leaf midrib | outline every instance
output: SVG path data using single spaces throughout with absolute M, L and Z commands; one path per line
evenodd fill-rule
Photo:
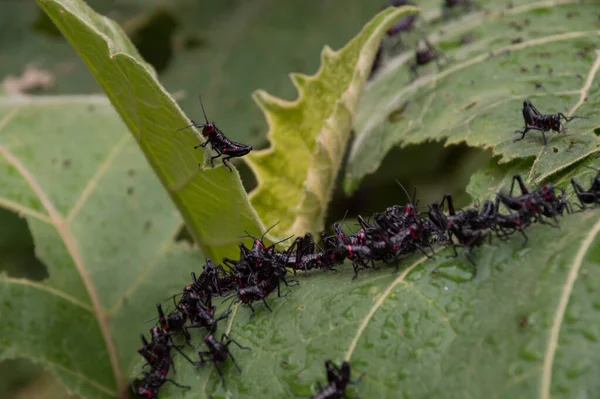
M 88 293 L 92 305 L 93 313 L 97 320 L 106 346 L 115 379 L 116 387 L 118 392 L 122 392 L 124 387 L 122 379 L 122 374 L 118 360 L 118 356 L 116 348 L 110 332 L 108 319 L 103 309 L 96 289 L 92 282 L 85 265 L 73 238 L 71 236 L 65 221 L 60 215 L 51 200 L 34 177 L 20 160 L 0 143 L 0 153 L 6 160 L 10 164 L 15 168 L 38 198 L 48 214 L 51 223 L 55 228 L 63 242 L 65 247 L 81 277 L 83 283 Z M 20 111 L 18 108 L 4 117 L 0 122 L 0 133 Z
M 540 393 L 540 399 L 550 399 L 551 395 L 551 380 L 555 354 L 557 349 L 559 336 L 566 309 L 573 290 L 574 285 L 577 279 L 581 265 L 592 243 L 600 231 L 600 218 L 594 225 L 583 241 L 577 252 L 569 271 L 562 291 L 549 335 L 548 344 L 543 363 Z

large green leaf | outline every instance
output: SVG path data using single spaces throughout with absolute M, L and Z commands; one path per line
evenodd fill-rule
M 87 64 L 124 121 L 186 221 L 187 227 L 205 255 L 219 259 L 223 256 L 233 255 L 237 249 L 237 237 L 245 230 L 257 233 L 263 230 L 261 223 L 249 202 L 237 172 L 231 173 L 224 167 L 198 167 L 198 163 L 204 161 L 204 152 L 192 150 L 199 140 L 191 130 L 175 132 L 179 128 L 190 123 L 172 98 L 159 83 L 152 68 L 145 63 L 119 26 L 112 21 L 95 13 L 82 0 L 49 0 L 38 2 Z
M 196 251 L 174 240 L 182 225 L 181 218 L 123 123 L 105 97 L 0 97 L 0 205 L 25 217 L 33 236 L 37 257 L 47 266 L 49 278 L 39 281 L 0 275 L 0 359 L 26 357 L 45 366 L 75 393 L 88 398 L 114 398 L 126 386 L 125 374 L 137 360 L 138 331 L 148 328 L 141 323 L 150 314 L 156 302 L 177 291 L 201 261 Z
M 312 77 L 293 73 L 291 77 L 300 94 L 295 102 L 284 101 L 259 90 L 255 95 L 255 99 L 265 114 L 270 126 L 268 137 L 271 142 L 271 148 L 255 152 L 247 157 L 249 164 L 257 176 L 258 186 L 250 195 L 252 203 L 268 225 L 280 222 L 274 229 L 274 233 L 281 236 L 290 234 L 301 235 L 308 231 L 314 234 L 323 229 L 323 221 L 341 163 L 360 94 L 371 69 L 374 57 L 386 29 L 401 17 L 419 10 L 413 7 L 388 8 L 372 19 L 354 39 L 338 52 L 333 52 L 328 46 L 323 49 L 321 69 Z
M 553 398 L 594 397 L 600 388 L 597 377 L 600 370 L 600 321 L 597 294 L 600 287 L 600 211 L 588 211 L 562 218 L 560 229 L 537 225 L 528 229 L 529 244 L 522 248 L 522 238 L 516 234 L 507 243 L 497 240 L 473 251 L 478 275 L 463 255 L 449 260 L 450 250 L 440 251 L 434 261 L 413 257 L 403 260 L 400 273 L 392 275 L 390 267 L 363 273 L 354 281 L 348 264 L 336 273 L 314 273 L 308 278 L 300 277 L 300 286 L 284 298 L 269 298 L 272 314 L 257 303 L 257 316 L 250 321 L 250 310 L 243 306 L 235 307 L 229 321 L 220 326 L 217 335 L 227 331 L 242 345 L 252 347 L 251 353 L 231 345 L 233 355 L 244 371 L 240 376 L 232 363 L 221 365 L 228 385 L 223 389 L 214 367 L 209 364 L 197 370 L 182 360 L 177 361 L 177 382 L 192 386 L 189 393 L 168 385 L 160 393 L 165 397 L 223 398 L 232 397 L 309 397 L 317 382 L 325 379 L 323 362 L 326 358 L 352 361 L 354 377 L 365 371 L 366 376 L 351 395 L 369 398 L 512 398 Z
M 423 24 L 423 29 L 436 30 L 430 37 L 432 44 L 444 50 L 450 61 L 445 61 L 439 73 L 433 64 L 422 68 L 418 79 L 410 81 L 409 65 L 413 59 L 412 52 L 401 54 L 390 62 L 367 89 L 360 105 L 355 126 L 357 136 L 351 147 L 345 184 L 346 192 L 354 190 L 361 178 L 376 169 L 389 149 L 396 145 L 403 146 L 428 140 L 446 140 L 447 145 L 463 141 L 472 146 L 489 148 L 505 162 L 526 157 L 535 161 L 527 177 L 528 181 L 537 183 L 560 170 L 597 151 L 600 142 L 593 129 L 599 124 L 595 111 L 600 101 L 600 92 L 595 82 L 600 64 L 600 56 L 595 50 L 600 37 L 600 23 L 597 17 L 600 7 L 596 1 L 575 1 L 543 2 L 514 1 L 507 10 L 505 3 L 488 3 L 487 10 L 473 11 L 461 18 L 441 22 L 432 15 L 429 23 Z M 528 97 L 542 113 L 561 112 L 589 116 L 589 120 L 576 120 L 568 123 L 568 134 L 557 136 L 549 133 L 550 143 L 544 147 L 539 132 L 529 132 L 525 140 L 513 144 L 514 130 L 523 128 L 524 123 L 521 113 L 522 101 Z M 460 45 L 465 34 L 474 39 L 470 44 Z M 443 30 L 443 37 L 436 33 Z

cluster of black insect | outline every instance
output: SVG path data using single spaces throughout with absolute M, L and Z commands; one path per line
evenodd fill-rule
M 230 308 L 217 318 L 213 297 L 225 297 L 235 303 L 246 304 L 254 312 L 253 302 L 261 301 L 271 311 L 267 298 L 274 292 L 281 296 L 281 283 L 289 286 L 298 284 L 298 280 L 287 280 L 288 273 L 307 272 L 317 269 L 330 271 L 347 260 L 353 265 L 355 279 L 361 269 L 376 268 L 376 263 L 394 264 L 398 270 L 400 259 L 418 251 L 429 257 L 434 256 L 434 246 L 452 248 L 456 257 L 460 247 L 477 272 L 471 256 L 472 250 L 494 237 L 504 241 L 517 232 L 524 237 L 523 246 L 527 243 L 526 228 L 535 223 L 556 227 L 560 215 L 576 211 L 570 202 L 566 200 L 566 191 L 548 183 L 533 191 L 528 190 L 519 175 L 514 175 L 509 193 L 498 192 L 495 201 L 486 200 L 483 204 L 459 211 L 455 210 L 450 195 L 445 195 L 441 201 L 422 207 L 404 191 L 409 199 L 407 204 L 393 206 L 366 219 L 358 215 L 358 230 L 350 234 L 345 233 L 340 224 L 333 224 L 334 234 L 321 233 L 319 242 L 314 241 L 309 233 L 297 238 L 284 250 L 277 250 L 278 243 L 266 245 L 263 237 L 254 237 L 251 248 L 240 242 L 238 259 L 223 258 L 221 266 L 206 258 L 202 273 L 198 276 L 192 273 L 192 282 L 173 298 L 174 308 L 166 317 L 160 304 L 157 305 L 158 325 L 150 330 L 151 338 L 150 342 L 141 334 L 142 346 L 138 351 L 150 369 L 131 383 L 134 394 L 149 398 L 157 397 L 159 388 L 167 381 L 186 389 L 166 376 L 173 365 L 172 349 L 178 352 L 192 365 L 200 366 L 209 361 L 213 363 L 225 385 L 219 364 L 230 358 L 240 372 L 241 370 L 227 347 L 231 342 L 247 350 L 223 333 L 220 342 L 213 337 L 219 321 L 226 319 L 230 313 Z M 350 381 L 350 365 L 345 361 L 340 368 L 328 360 L 326 366 L 328 385 L 324 388 L 319 385 L 319 393 L 312 398 L 342 398 Z M 573 178 L 571 182 L 581 210 L 590 205 L 600 205 L 600 171 L 587 190 Z M 192 347 L 190 329 L 205 329 L 204 344 L 208 350 L 198 351 L 199 361 L 194 361 L 182 352 L 183 345 L 175 345 L 173 337 L 180 336 Z M 520 190 L 520 194 L 514 194 L 515 182 Z

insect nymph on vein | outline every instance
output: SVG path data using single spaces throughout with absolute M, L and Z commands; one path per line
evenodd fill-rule
M 217 155 L 210 158 L 211 165 L 214 169 L 214 160 L 224 155 L 223 161 L 223 165 L 227 167 L 231 172 L 232 170 L 227 161 L 232 158 L 241 157 L 249 153 L 252 149 L 251 145 L 246 145 L 241 143 L 235 142 L 227 138 L 221 130 L 215 125 L 213 121 L 209 121 L 206 115 L 204 107 L 200 95 L 199 97 L 200 101 L 204 116 L 205 116 L 205 124 L 200 124 L 191 119 L 191 125 L 189 125 L 177 130 L 180 131 L 192 127 L 202 128 L 202 135 L 207 139 L 204 143 L 194 146 L 194 150 L 203 147 L 210 143 L 211 147 L 217 154 Z
M 563 132 L 564 134 L 565 130 L 560 118 L 564 118 L 565 123 L 577 118 L 584 119 L 588 119 L 587 117 L 575 116 L 568 117 L 561 113 L 553 114 L 543 114 L 538 111 L 529 100 L 524 100 L 522 112 L 525 123 L 525 126 L 523 130 L 516 130 L 515 133 L 521 134 L 521 137 L 513 140 L 513 143 L 524 139 L 526 133 L 531 130 L 536 130 L 541 131 L 544 142 L 544 145 L 547 145 L 547 139 L 544 132 L 553 131 L 558 133 Z

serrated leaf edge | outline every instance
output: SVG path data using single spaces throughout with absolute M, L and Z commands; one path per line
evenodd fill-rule
M 267 106 L 282 109 L 290 109 L 300 105 L 304 100 L 304 88 L 307 81 L 315 81 L 320 79 L 331 58 L 338 56 L 356 40 L 362 34 L 362 30 L 357 35 L 338 51 L 334 51 L 327 45 L 323 47 L 320 57 L 321 61 L 318 71 L 313 75 L 294 73 L 289 74 L 290 79 L 298 93 L 297 99 L 292 101 L 283 100 L 273 96 L 262 90 L 258 90 L 253 93 L 252 97 L 264 115 L 269 128 L 266 136 L 270 146 L 266 149 L 255 151 L 253 155 L 244 159 L 255 175 L 258 185 L 249 195 L 250 202 L 261 192 L 261 188 L 264 184 L 260 172 L 260 167 L 252 160 L 274 154 L 277 145 L 273 140 L 274 123 Z M 320 152 L 327 152 L 327 148 L 322 144 L 327 140 L 337 137 L 327 133 L 335 131 L 330 127 L 335 126 L 333 115 L 337 113 L 341 106 L 345 106 L 349 113 L 354 116 L 358 103 L 358 99 L 366 82 L 374 56 L 377 50 L 375 46 L 365 52 L 364 48 L 374 40 L 380 41 L 386 29 L 380 28 L 366 40 L 363 46 L 363 51 L 358 57 L 354 72 L 347 89 L 342 93 L 329 116 L 323 120 L 321 130 L 317 136 L 315 148 L 311 155 L 311 159 L 315 159 Z M 327 204 L 333 192 L 333 185 L 329 190 L 319 190 L 318 167 L 310 166 L 306 172 L 306 179 L 303 183 L 302 195 L 295 207 L 298 215 L 285 234 L 301 235 L 308 231 L 313 231 L 322 229 Z M 302 210 L 309 194 L 315 195 L 323 205 L 320 210 L 323 214 L 317 222 L 318 226 L 312 227 L 303 215 Z M 378 25 L 387 27 L 404 15 L 420 12 L 419 8 L 408 6 L 397 8 L 392 12 L 387 9 L 375 16 L 367 26 L 380 15 L 386 12 L 390 13 Z M 332 162 L 333 169 L 332 180 L 334 182 L 341 166 L 343 151 L 337 163 Z M 350 124 L 345 134 L 348 136 L 352 125 Z M 348 145 L 346 138 L 344 148 Z M 320 194 L 325 191 L 325 196 Z

